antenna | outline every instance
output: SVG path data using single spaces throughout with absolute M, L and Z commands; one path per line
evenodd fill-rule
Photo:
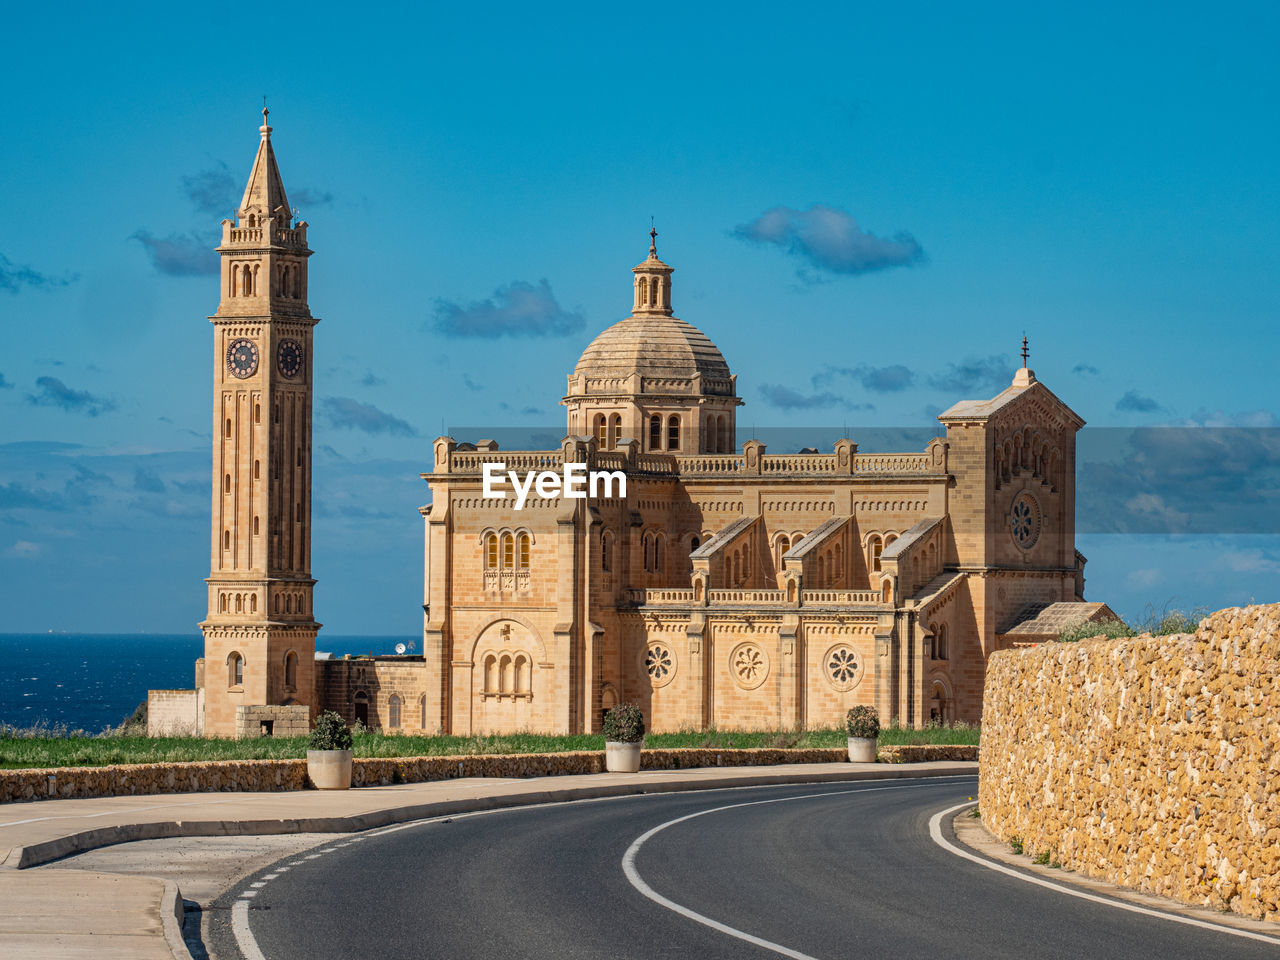
M 403 643 L 399 643 L 394 647 L 396 655 L 401 655 L 405 654 L 406 650 L 406 645 Z

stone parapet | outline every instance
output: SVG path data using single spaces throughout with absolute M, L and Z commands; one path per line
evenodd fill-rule
M 1057 643 L 995 653 L 989 661 L 984 704 L 979 799 L 983 822 L 1002 841 L 1020 838 L 1025 853 L 1046 855 L 1066 868 L 1163 896 L 1275 921 L 1280 913 L 1280 604 L 1222 610 L 1203 620 L 1194 635 Z
M 305 759 L 284 759 L 141 764 L 0 771 L 0 802 L 193 792 L 270 792 L 309 789 Z M 560 753 L 446 756 L 354 759 L 352 780 L 355 786 L 389 785 L 466 777 L 514 778 L 590 774 L 604 771 L 604 751 L 580 751 Z M 840 749 L 733 749 L 691 748 L 643 750 L 642 770 L 663 770 L 847 761 L 847 751 Z M 880 753 L 881 761 L 894 763 L 976 759 L 977 747 L 885 747 Z

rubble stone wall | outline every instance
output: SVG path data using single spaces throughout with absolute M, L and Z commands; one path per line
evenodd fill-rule
M 115 765 L 96 767 L 0 770 L 0 802 L 46 799 L 193 792 L 302 790 L 310 787 L 304 759 L 285 759 Z M 380 758 L 356 758 L 353 763 L 353 786 L 366 786 L 421 782 L 461 777 L 530 777 L 604 772 L 604 751 L 582 751 L 561 753 Z M 643 750 L 642 769 L 655 770 L 848 761 L 846 749 L 735 749 L 685 748 Z M 977 747 L 887 747 L 880 751 L 880 761 L 898 763 L 929 760 L 977 760 Z
M 1047 854 L 1066 868 L 1148 892 L 1253 917 L 1280 921 L 1280 604 L 1221 610 L 1202 621 L 1195 634 L 1046 644 L 1030 649 L 995 652 L 989 660 L 985 691 L 979 797 L 982 821 L 1002 841 L 1020 838 L 1027 855 Z

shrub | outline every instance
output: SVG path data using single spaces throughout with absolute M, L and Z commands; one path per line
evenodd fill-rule
M 342 717 L 334 711 L 325 711 L 317 719 L 308 741 L 308 748 L 312 750 L 348 750 L 352 748 L 353 738 Z
M 1099 622 L 1089 621 L 1080 621 L 1070 624 L 1063 630 L 1058 639 L 1063 642 L 1075 642 L 1085 639 L 1103 637 L 1111 639 L 1119 639 L 1135 636 L 1135 631 L 1122 621 L 1117 620 Z
M 849 737 L 856 738 L 877 739 L 880 727 L 876 708 L 864 705 L 858 705 L 848 711 L 846 717 L 846 729 Z
M 603 726 L 603 734 L 607 742 L 626 743 L 643 742 L 645 731 L 643 714 L 638 704 L 623 702 L 606 713 Z

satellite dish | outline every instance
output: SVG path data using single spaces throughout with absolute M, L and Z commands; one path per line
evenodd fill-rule
M 406 647 L 404 643 L 398 643 L 395 647 L 395 652 L 399 655 L 403 655 L 406 651 Z

